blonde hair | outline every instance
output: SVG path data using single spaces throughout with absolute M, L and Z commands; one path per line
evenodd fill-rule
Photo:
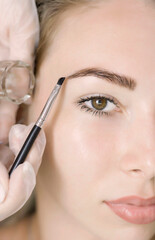
M 40 38 L 39 45 L 36 52 L 36 73 L 40 66 L 41 64 L 44 59 L 50 44 L 54 38 L 58 25 L 63 14 L 64 13 L 68 10 L 72 9 L 73 8 L 79 7 L 83 5 L 86 5 L 97 2 L 96 0 L 36 0 L 36 3 L 38 10 L 40 25 Z

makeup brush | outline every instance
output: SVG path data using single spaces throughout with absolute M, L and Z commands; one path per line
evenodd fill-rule
M 39 117 L 34 126 L 30 132 L 27 138 L 22 147 L 9 171 L 9 178 L 14 170 L 21 164 L 24 162 L 34 142 L 38 135 L 49 112 L 58 94 L 65 79 L 64 77 L 63 77 L 59 79 L 56 85 L 50 95 Z

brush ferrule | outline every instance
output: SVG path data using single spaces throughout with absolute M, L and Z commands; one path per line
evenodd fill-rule
M 47 101 L 46 104 L 43 109 L 36 123 L 37 126 L 41 128 L 45 120 L 47 115 L 51 108 L 56 98 L 57 94 L 58 94 L 61 87 L 62 86 L 57 84 L 54 88 Z

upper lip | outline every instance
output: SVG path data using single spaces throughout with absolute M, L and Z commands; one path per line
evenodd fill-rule
M 128 196 L 126 197 L 120 198 L 116 200 L 110 201 L 106 201 L 104 202 L 115 204 L 125 204 L 139 206 L 144 206 L 155 205 L 155 197 L 153 197 L 146 199 L 136 196 Z

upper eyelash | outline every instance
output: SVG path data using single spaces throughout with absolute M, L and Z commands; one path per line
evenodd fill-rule
M 88 106 L 84 105 L 81 104 L 87 101 L 93 100 L 95 98 L 106 99 L 106 101 L 110 101 L 111 102 L 119 108 L 120 108 L 120 107 L 117 101 L 115 101 L 115 99 L 111 97 L 112 98 L 108 97 L 107 97 L 99 95 L 98 96 L 82 97 L 77 102 L 78 105 L 81 105 L 81 109 L 86 109 L 86 112 L 91 112 L 93 116 L 94 115 L 98 115 L 99 117 L 104 115 L 109 116 L 113 114 L 114 113 L 101 111 L 100 110 L 96 110 L 92 108 L 86 107 Z

